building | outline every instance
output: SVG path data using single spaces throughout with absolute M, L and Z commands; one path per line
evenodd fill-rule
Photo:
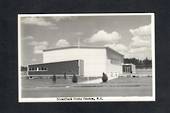
M 29 75 L 34 76 L 41 75 L 41 76 L 57 74 L 58 75 L 66 73 L 69 74 L 75 74 L 80 76 L 89 77 L 101 77 L 103 72 L 107 74 L 109 76 L 117 76 L 122 73 L 122 68 L 123 60 L 124 56 L 123 55 L 108 47 L 86 47 L 73 46 L 69 47 L 65 47 L 52 49 L 47 49 L 43 51 L 43 62 L 42 64 L 38 64 L 28 65 L 29 70 L 28 73 Z
M 135 65 L 131 63 L 127 64 L 123 64 L 122 66 L 123 70 L 123 73 L 128 74 L 129 73 L 133 74 L 136 73 L 136 65 Z
M 27 66 L 29 67 L 28 75 L 35 76 L 48 76 L 57 75 L 61 75 L 65 74 L 70 75 L 76 74 L 77 75 L 83 75 L 83 61 L 81 60 L 73 60 L 71 61 L 52 62 L 49 63 L 35 64 Z

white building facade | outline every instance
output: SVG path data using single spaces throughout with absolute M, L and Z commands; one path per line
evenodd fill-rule
M 107 74 L 109 76 L 117 76 L 120 74 L 122 74 L 122 68 L 123 60 L 124 56 L 110 48 L 106 47 L 83 47 L 73 46 L 71 47 L 67 47 L 52 49 L 48 49 L 43 51 L 43 63 L 60 62 L 65 61 L 78 60 L 82 60 L 83 62 L 83 67 L 81 67 L 84 71 L 82 76 L 87 77 L 101 77 L 103 72 Z

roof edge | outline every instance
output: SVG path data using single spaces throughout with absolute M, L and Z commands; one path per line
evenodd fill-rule
M 104 48 L 109 49 L 118 54 L 122 56 L 124 56 L 124 55 L 111 48 L 110 47 L 106 47 Z
M 109 47 L 97 46 L 67 46 L 69 47 L 64 47 L 56 48 L 46 49 L 42 51 L 44 52 L 56 50 L 68 49 L 77 48 L 82 48 L 95 49 L 109 49 L 122 56 L 124 56 L 124 55 L 120 53 Z
M 100 47 L 96 46 L 69 46 L 67 47 L 63 47 L 55 48 L 47 49 L 43 50 L 43 52 L 57 50 L 66 49 L 79 48 L 85 48 L 94 49 L 92 48 L 100 49 L 105 48 L 107 47 L 102 47 L 98 46 Z

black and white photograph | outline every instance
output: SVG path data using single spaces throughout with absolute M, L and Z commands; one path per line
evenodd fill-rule
M 99 13 L 95 14 L 89 14 L 19 14 L 18 17 L 18 89 L 19 97 L 18 95 L 19 102 L 82 102 L 127 101 L 156 101 L 155 94 L 155 26 L 154 13 Z

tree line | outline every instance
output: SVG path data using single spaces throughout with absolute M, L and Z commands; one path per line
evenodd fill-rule
M 146 57 L 146 58 L 142 60 L 135 58 L 124 58 L 124 63 L 131 63 L 136 65 L 136 68 L 151 68 L 152 66 L 152 60 L 151 60 Z

